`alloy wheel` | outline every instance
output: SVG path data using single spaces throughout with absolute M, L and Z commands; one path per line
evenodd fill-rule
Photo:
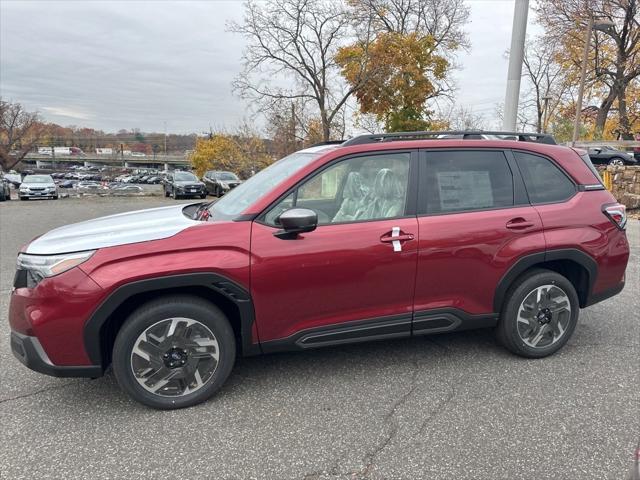
M 133 346 L 130 362 L 134 377 L 143 388 L 153 394 L 168 397 L 179 397 L 198 391 L 213 377 L 219 362 L 219 346 L 216 337 L 206 325 L 194 319 L 178 317 L 162 320 L 150 326 L 139 335 Z
M 622 166 L 624 165 L 624 161 L 622 159 L 618 158 L 613 158 L 615 159 L 610 160 L 609 165 L 616 166 Z
M 546 348 L 556 343 L 565 335 L 571 319 L 571 308 L 570 301 L 566 292 L 556 285 L 544 285 L 536 288 L 526 295 L 518 310 L 517 325 L 517 331 L 522 341 L 527 345 L 533 348 Z

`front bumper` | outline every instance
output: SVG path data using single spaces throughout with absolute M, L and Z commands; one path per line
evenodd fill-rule
M 93 365 L 79 366 L 58 366 L 53 364 L 48 357 L 37 337 L 25 335 L 12 331 L 10 337 L 11 350 L 16 358 L 27 367 L 37 372 L 57 377 L 86 377 L 95 378 L 103 375 L 102 367 Z
M 26 199 L 31 198 L 52 198 L 57 196 L 59 192 L 55 191 L 51 192 L 52 191 L 35 191 L 37 192 L 29 191 L 19 191 L 18 193 L 20 198 Z

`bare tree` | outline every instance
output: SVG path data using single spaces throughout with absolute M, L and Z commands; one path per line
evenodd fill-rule
M 245 17 L 243 23 L 230 23 L 229 30 L 244 35 L 248 42 L 244 55 L 245 71 L 234 81 L 234 90 L 243 97 L 257 100 L 263 109 L 269 109 L 283 100 L 300 101 L 306 104 L 312 104 L 317 111 L 321 122 L 324 140 L 329 140 L 336 121 L 340 120 L 340 112 L 349 98 L 360 86 L 360 82 L 348 88 L 339 76 L 339 69 L 334 60 L 338 48 L 353 35 L 352 20 L 341 2 L 313 0 L 271 0 L 259 3 L 254 0 L 248 0 L 245 7 Z M 366 81 L 366 72 L 363 66 L 362 84 Z
M 601 101 L 596 120 L 596 132 L 602 132 L 605 122 L 613 105 L 617 100 L 621 134 L 626 139 L 632 139 L 628 114 L 626 92 L 630 83 L 640 75 L 640 0 L 539 0 L 538 5 L 538 18 L 545 27 L 548 39 L 556 42 L 567 50 L 568 61 L 579 71 L 580 55 L 573 54 L 571 47 L 583 45 L 586 26 L 590 17 L 596 20 L 608 20 L 615 25 L 606 32 L 593 31 L 593 45 L 589 69 L 589 84 L 593 87 L 602 89 Z
M 565 74 L 566 71 L 561 64 L 556 61 L 557 45 L 544 37 L 532 42 L 528 42 L 524 57 L 524 75 L 530 87 L 529 91 L 525 93 L 520 110 L 525 113 L 528 107 L 532 107 L 535 117 L 535 126 L 538 132 L 546 131 L 548 121 L 565 98 L 571 86 Z
M 0 99 L 0 166 L 5 171 L 10 170 L 22 160 L 35 146 L 45 133 L 45 126 L 40 122 L 38 114 L 33 112 L 27 112 L 21 104 L 17 103 L 13 103 Z
M 445 112 L 441 120 L 445 120 L 449 124 L 449 128 L 456 130 L 478 130 L 485 129 L 486 126 L 484 117 L 480 114 L 474 113 L 472 109 L 464 106 L 453 106 L 446 112 Z

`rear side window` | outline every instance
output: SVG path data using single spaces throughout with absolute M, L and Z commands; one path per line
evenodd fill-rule
M 603 182 L 599 172 L 598 171 L 593 164 L 588 154 L 589 153 L 585 153 L 581 155 L 579 155 L 580 157 L 590 170 L 596 177 L 600 182 L 602 184 Z
M 426 195 L 427 199 L 426 212 L 431 214 L 490 209 L 512 206 L 514 202 L 513 176 L 503 152 L 489 151 L 429 151 L 427 155 Z
M 548 159 L 537 155 L 521 152 L 514 152 L 517 164 L 520 170 L 525 183 L 530 202 L 534 204 L 559 202 L 567 199 L 574 195 L 576 190 L 575 186 L 563 171 L 562 171 L 552 162 Z

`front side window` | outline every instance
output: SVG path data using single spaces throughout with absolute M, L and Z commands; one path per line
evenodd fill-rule
M 426 213 L 433 214 L 492 209 L 506 207 L 514 205 L 514 196 L 513 177 L 507 161 L 503 153 L 494 151 L 431 151 L 427 153 L 426 198 Z
M 231 220 L 266 195 L 274 188 L 298 171 L 326 152 L 319 150 L 317 151 L 296 152 L 274 163 L 256 174 L 226 194 L 218 201 L 210 207 L 211 220 Z
M 286 210 L 294 207 L 311 209 L 317 213 L 319 225 L 328 224 L 393 218 L 403 216 L 405 209 L 409 176 L 410 153 L 386 153 L 352 158 L 341 161 L 325 169 L 300 185 L 296 190 L 288 195 L 266 214 L 265 223 L 276 226 L 279 215 Z
M 541 156 L 523 152 L 514 152 L 517 164 L 524 180 L 529 199 L 532 204 L 559 202 L 568 199 L 575 193 L 576 189 L 573 183 L 558 167 L 549 160 Z

